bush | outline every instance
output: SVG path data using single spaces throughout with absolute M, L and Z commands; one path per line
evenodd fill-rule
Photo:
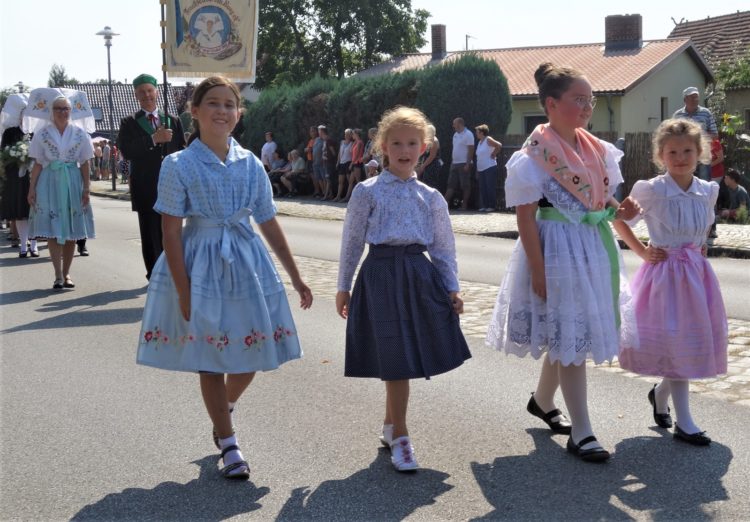
M 264 133 L 269 130 L 274 132 L 276 142 L 284 151 L 307 144 L 309 127 L 325 123 L 333 140 L 341 139 L 345 128 L 362 128 L 366 140 L 366 129 L 375 126 L 385 111 L 398 105 L 419 107 L 432 120 L 437 128 L 444 160 L 450 157 L 453 130 L 451 126 L 453 118 L 461 115 L 470 129 L 479 124 L 486 123 L 494 135 L 504 134 L 510 121 L 511 101 L 506 79 L 495 62 L 469 54 L 453 62 L 430 69 L 371 77 L 353 77 L 342 80 L 316 78 L 296 87 L 285 85 L 264 89 L 259 99 L 248 106 L 245 123 L 244 145 L 258 152 L 264 143 Z
M 488 125 L 491 135 L 498 136 L 505 133 L 510 122 L 512 112 L 511 99 L 506 77 L 494 61 L 484 59 L 470 53 L 453 62 L 425 70 L 421 78 L 415 105 L 430 118 L 435 126 L 441 145 L 441 156 L 446 163 L 450 163 L 452 151 L 452 121 L 457 117 L 463 117 L 467 128 L 474 132 L 474 127 L 483 123 Z

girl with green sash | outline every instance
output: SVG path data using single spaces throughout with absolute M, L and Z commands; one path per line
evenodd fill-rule
M 507 353 L 544 359 L 538 385 L 527 406 L 529 413 L 540 418 L 556 433 L 569 435 L 567 450 L 583 460 L 597 462 L 607 460 L 610 455 L 594 437 L 587 406 L 586 359 L 592 359 L 596 364 L 611 360 L 618 353 L 621 306 L 628 296 L 617 247 L 608 221 L 626 219 L 637 215 L 638 205 L 629 198 L 619 205 L 612 195 L 623 179 L 617 165 L 622 153 L 611 144 L 601 141 L 585 130 L 596 102 L 587 78 L 573 69 L 541 64 L 535 74 L 540 101 L 550 122 L 535 129 L 524 145 L 507 163 L 506 197 L 508 206 L 515 206 L 520 237 L 506 271 L 487 336 L 487 344 Z M 572 421 L 555 407 L 554 396 L 560 386 Z

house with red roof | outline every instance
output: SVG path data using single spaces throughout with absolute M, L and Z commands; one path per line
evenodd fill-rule
M 707 60 L 711 64 L 747 56 L 750 51 L 750 11 L 738 11 L 734 13 L 692 21 L 681 20 L 670 33 L 669 38 L 690 38 L 693 44 Z M 750 129 L 750 85 L 736 86 L 726 89 L 725 112 L 741 115 L 745 122 L 745 127 Z
M 447 52 L 446 47 L 446 25 L 432 25 L 432 52 L 408 54 L 377 65 L 358 73 L 361 77 L 393 73 L 435 66 L 457 59 L 467 52 L 495 61 L 506 76 L 512 98 L 513 115 L 506 134 L 527 134 L 538 124 L 547 120 L 538 102 L 534 73 L 539 64 L 546 62 L 573 67 L 583 72 L 590 81 L 598 101 L 589 128 L 595 132 L 612 132 L 623 137 L 625 133 L 653 131 L 659 123 L 683 106 L 682 91 L 686 86 L 696 86 L 702 90 L 714 80 L 713 71 L 689 37 L 655 40 L 642 40 L 642 15 L 609 15 L 605 20 L 605 41 L 596 43 Z

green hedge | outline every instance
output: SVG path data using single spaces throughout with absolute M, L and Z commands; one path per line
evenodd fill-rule
M 383 112 L 398 105 L 417 106 L 434 122 L 441 144 L 441 155 L 447 163 L 450 159 L 453 130 L 451 120 L 460 115 L 472 131 L 474 126 L 485 123 L 490 127 L 491 134 L 497 136 L 505 133 L 511 117 L 511 100 L 506 78 L 494 61 L 484 59 L 468 53 L 457 60 L 422 70 L 364 78 L 354 77 L 342 80 L 315 78 L 299 86 L 283 86 L 265 89 L 257 101 L 249 105 L 246 115 L 246 131 L 243 139 L 244 145 L 258 152 L 263 145 L 265 132 L 272 129 L 277 143 L 285 150 L 295 147 L 303 147 L 308 138 L 308 128 L 313 125 L 326 124 L 334 140 L 342 140 L 344 128 L 360 128 L 365 129 L 376 126 Z

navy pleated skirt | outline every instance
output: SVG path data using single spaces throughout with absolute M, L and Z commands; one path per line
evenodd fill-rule
M 369 253 L 362 265 L 355 283 L 349 307 L 346 336 L 345 376 L 377 378 L 387 381 L 430 377 L 454 369 L 472 356 L 460 328 L 459 316 L 453 311 L 451 300 L 436 268 L 423 253 L 427 249 L 422 245 L 413 244 L 404 246 L 370 245 Z

